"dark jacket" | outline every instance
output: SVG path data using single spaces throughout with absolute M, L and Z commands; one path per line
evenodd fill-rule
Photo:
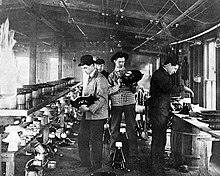
M 170 78 L 172 78 L 170 76 L 163 67 L 161 67 L 153 73 L 150 83 L 150 91 L 149 108 L 151 116 L 150 118 L 155 118 L 159 120 L 160 119 L 156 116 L 163 116 L 165 117 L 169 115 L 170 109 L 170 105 L 171 93 L 175 93 L 182 92 L 183 90 L 183 86 L 181 85 L 174 85 L 171 80 Z
M 104 70 L 101 72 L 106 78 L 107 80 L 108 78 L 109 74 L 110 73 Z

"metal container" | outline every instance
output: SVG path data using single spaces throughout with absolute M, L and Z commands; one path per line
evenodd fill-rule
M 49 169 L 55 169 L 56 167 L 56 161 L 49 161 L 47 165 Z
M 25 176 L 43 176 L 43 168 L 40 166 L 38 166 L 34 165 L 34 161 L 36 160 L 32 159 L 28 161 L 25 167 Z
M 42 143 L 37 142 L 34 147 L 34 149 L 35 149 L 37 153 L 42 154 L 46 153 L 46 151 L 42 145 L 40 144 Z
M 21 87 L 17 93 L 17 99 L 16 97 L 17 101 L 17 109 L 24 110 L 25 109 L 26 97 L 26 93 L 24 90 L 23 91 Z

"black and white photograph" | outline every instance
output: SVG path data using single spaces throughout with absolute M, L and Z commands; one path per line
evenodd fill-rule
M 220 0 L 0 0 L 0 176 L 220 176 L 220 80 L 220 26 Z

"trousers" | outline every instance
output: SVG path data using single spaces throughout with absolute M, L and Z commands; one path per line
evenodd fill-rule
M 135 104 L 131 104 L 133 105 L 117 106 L 112 106 L 111 111 L 111 131 L 110 150 L 110 154 L 114 152 L 115 150 L 115 142 L 120 139 L 119 138 L 120 128 L 120 124 L 122 120 L 122 113 L 124 113 L 125 120 L 126 126 L 126 130 L 128 138 L 129 151 L 129 155 L 130 157 L 137 156 L 138 154 L 137 138 L 136 131 L 136 123 L 135 119 L 136 115 L 135 110 Z
M 78 142 L 79 156 L 81 160 L 82 164 L 88 165 L 92 165 L 94 167 L 100 168 L 102 165 L 102 160 L 103 140 L 103 136 L 105 119 L 101 120 L 86 120 L 83 118 L 80 123 L 78 138 Z M 91 145 L 91 151 L 90 149 L 90 144 Z
M 152 137 L 151 150 L 152 168 L 153 170 L 157 170 L 163 168 L 165 164 L 164 155 L 165 151 L 166 139 L 166 135 L 168 120 L 168 114 L 166 110 L 157 108 L 152 108 L 149 110 L 150 122 L 151 120 Z

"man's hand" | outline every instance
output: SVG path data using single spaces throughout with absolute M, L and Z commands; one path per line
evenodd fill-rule
M 114 85 L 116 86 L 112 87 L 112 90 L 115 92 L 119 92 L 120 90 L 120 85 Z
M 89 107 L 88 109 L 87 105 L 82 105 L 78 108 L 83 112 L 89 111 Z
M 194 93 L 189 87 L 185 86 L 184 87 L 184 91 L 187 91 L 191 93 L 192 97 L 194 97 Z

